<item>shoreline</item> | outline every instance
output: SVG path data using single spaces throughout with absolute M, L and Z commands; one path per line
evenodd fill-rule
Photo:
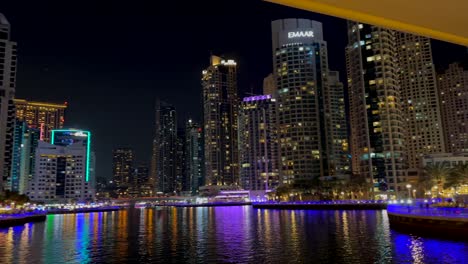
M 387 208 L 387 204 L 383 203 L 257 203 L 252 205 L 254 209 L 267 209 L 290 210 L 350 210 L 384 210 Z
M 241 206 L 252 205 L 252 203 L 250 202 L 231 202 L 229 203 L 214 203 L 196 204 L 175 204 L 167 205 L 165 206 L 184 207 L 215 207 L 234 206 Z
M 46 210 L 46 214 L 48 215 L 63 214 L 69 214 L 86 213 L 103 212 L 107 212 L 118 211 L 124 208 L 120 207 L 114 207 L 110 208 L 106 207 L 108 208 L 83 208 L 71 210 L 64 209 Z
M 468 237 L 468 218 L 458 217 L 436 216 L 409 214 L 390 212 L 387 211 L 391 228 L 397 231 L 424 236 L 433 236 L 446 238 L 465 239 Z
M 46 215 L 45 213 L 43 214 L 39 214 L 24 216 L 14 217 L 3 219 L 0 218 L 0 228 L 8 228 L 14 226 L 18 226 L 23 225 L 29 223 L 38 222 L 42 222 L 46 220 Z

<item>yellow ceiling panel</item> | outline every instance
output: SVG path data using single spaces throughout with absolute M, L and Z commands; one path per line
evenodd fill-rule
M 409 33 L 417 34 L 466 46 L 468 46 L 468 0 L 358 0 L 264 0 L 266 1 L 306 10 L 342 18 L 393 29 Z

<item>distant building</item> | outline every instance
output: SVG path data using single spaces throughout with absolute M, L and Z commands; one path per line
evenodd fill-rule
M 176 111 L 175 107 L 167 103 L 157 100 L 156 105 L 155 130 L 153 141 L 153 148 L 151 170 L 151 177 L 150 181 L 154 184 L 156 192 L 171 193 L 175 192 L 177 188 L 176 179 L 176 164 L 177 122 Z
M 237 139 L 238 119 L 237 71 L 237 63 L 233 60 L 226 60 L 217 56 L 211 56 L 210 60 L 210 64 L 202 73 L 203 104 L 204 112 L 204 138 L 205 176 L 205 185 L 238 185 L 238 176 L 239 171 L 238 164 L 238 143 Z
M 35 154 L 39 139 L 40 131 L 36 129 L 27 127 L 27 122 L 16 120 L 14 129 L 12 159 L 12 164 L 9 177 L 6 183 L 5 189 L 16 192 L 20 194 L 25 194 L 30 179 L 31 179 L 34 172 Z
M 126 189 L 132 184 L 134 160 L 134 154 L 133 149 L 129 148 L 118 148 L 113 150 L 113 181 L 114 185 L 118 188 L 122 188 Z
M 272 21 L 273 71 L 276 83 L 278 106 L 278 126 L 279 142 L 281 157 L 280 183 L 292 183 L 297 180 L 312 180 L 320 177 L 343 174 L 342 168 L 347 166 L 336 164 L 335 157 L 343 157 L 343 149 L 342 144 L 347 142 L 347 138 L 339 138 L 343 133 L 334 133 L 331 129 L 335 130 L 346 129 L 342 125 L 342 115 L 335 115 L 332 109 L 342 107 L 332 105 L 338 103 L 342 105 L 344 102 L 334 101 L 339 92 L 343 93 L 336 79 L 332 88 L 329 76 L 327 44 L 323 38 L 322 23 L 306 19 L 284 19 Z M 339 122 L 335 123 L 338 118 Z
M 191 192 L 192 195 L 197 195 L 199 191 L 199 187 L 204 185 L 203 172 L 204 165 L 203 160 L 203 136 L 202 129 L 199 124 L 190 119 L 186 122 L 185 131 L 185 145 L 186 149 L 185 153 L 186 157 L 186 179 L 185 181 L 187 185 L 186 189 Z
M 17 64 L 17 44 L 10 40 L 10 25 L 4 15 L 0 13 L 0 193 L 3 193 L 3 182 L 10 176 L 11 164 L 12 160 L 13 136 L 15 117 L 14 104 L 13 99 L 15 95 Z
M 263 93 L 264 95 L 268 95 L 275 96 L 277 92 L 276 82 L 275 77 L 271 72 L 267 77 L 264 78 L 263 83 Z
M 176 189 L 177 193 L 184 192 L 190 192 L 190 183 L 187 178 L 186 151 L 186 145 L 185 147 L 186 141 L 185 130 L 186 129 L 182 128 L 177 130 L 176 151 L 176 174 L 175 172 Z
M 420 167 L 421 159 L 424 155 L 445 152 L 444 136 L 442 126 L 437 87 L 436 77 L 432 55 L 430 39 L 425 37 L 395 31 L 398 56 L 399 72 L 399 84 L 401 88 L 401 105 L 405 118 L 406 137 L 405 142 L 407 156 L 408 168 L 416 169 Z
M 346 60 L 348 87 L 351 136 L 352 168 L 355 174 L 365 177 L 369 183 L 373 183 L 372 191 L 376 195 L 398 195 L 398 192 L 405 191 L 406 180 L 405 131 L 404 114 L 402 110 L 401 91 L 398 81 L 397 47 L 396 38 L 394 31 L 356 22 L 348 21 L 348 45 L 346 49 Z
M 87 177 L 88 166 L 87 166 L 89 154 L 86 145 L 80 140 L 63 144 L 55 145 L 40 141 L 36 152 L 35 171 L 34 176 L 29 185 L 27 193 L 28 197 L 33 201 L 44 202 L 81 202 L 94 200 L 94 188 Z
M 450 67 L 438 76 L 439 97 L 444 131 L 445 133 L 446 151 L 451 153 L 456 152 L 468 152 L 468 69 L 466 69 L 460 64 L 455 63 L 448 66 Z
M 142 197 L 146 197 L 154 195 L 153 194 L 153 189 L 151 185 L 149 183 L 149 167 L 145 164 L 139 164 L 135 167 L 134 174 L 135 178 L 133 181 L 136 187 L 137 193 L 138 191 L 138 196 Z
M 65 110 L 67 107 L 67 103 L 60 104 L 44 102 L 29 101 L 21 99 L 14 99 L 14 101 L 16 112 L 16 117 L 21 121 L 25 121 L 30 128 L 35 128 L 40 130 L 41 134 L 41 140 L 46 142 L 50 142 L 51 131 L 55 129 L 59 129 L 63 128 L 65 120 Z
M 239 114 L 239 147 L 240 179 L 241 187 L 247 190 L 269 190 L 279 185 L 279 141 L 277 127 L 277 107 L 276 100 L 269 95 L 262 95 L 260 96 L 253 96 L 244 98 L 241 104 Z

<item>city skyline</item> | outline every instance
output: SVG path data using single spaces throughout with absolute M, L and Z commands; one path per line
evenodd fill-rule
M 99 176 L 110 178 L 112 174 L 112 149 L 122 146 L 134 146 L 138 161 L 150 162 L 151 152 L 152 122 L 155 97 L 160 97 L 176 106 L 181 122 L 191 117 L 198 122 L 202 121 L 201 115 L 199 74 L 206 64 L 210 52 L 232 56 L 239 64 L 239 98 L 252 90 L 260 95 L 263 78 L 272 71 L 270 25 L 272 20 L 293 17 L 306 18 L 322 22 L 324 26 L 324 37 L 328 44 L 330 69 L 338 70 L 345 84 L 344 49 L 347 41 L 345 20 L 315 14 L 258 1 L 250 4 L 239 3 L 228 9 L 219 4 L 204 3 L 206 9 L 199 16 L 174 13 L 179 10 L 174 6 L 155 6 L 156 12 L 168 11 L 161 19 L 171 19 L 174 23 L 162 29 L 155 26 L 163 20 L 152 19 L 154 14 L 142 11 L 148 6 L 138 5 L 127 11 L 126 6 L 117 5 L 103 16 L 86 9 L 86 3 L 74 10 L 58 14 L 48 5 L 36 7 L 45 14 L 45 23 L 51 26 L 44 32 L 47 41 L 38 42 L 37 33 L 27 24 L 24 16 L 38 17 L 35 11 L 17 12 L 20 6 L 13 3 L 7 4 L 3 12 L 13 26 L 12 39 L 19 44 L 19 70 L 16 93 L 18 98 L 49 102 L 69 102 L 65 127 L 78 127 L 92 131 L 97 140 L 95 148 L 99 162 L 96 169 Z M 228 21 L 216 26 L 225 31 L 201 32 L 193 27 L 184 28 L 183 33 L 176 33 L 178 26 L 190 21 L 201 24 L 207 22 L 202 19 L 204 12 L 209 14 L 210 10 L 224 10 Z M 464 55 L 466 48 L 432 40 L 436 69 L 442 68 Z M 155 50 L 178 50 L 185 47 L 181 39 L 199 35 L 199 41 L 188 48 L 191 55 L 185 59 L 176 54 L 175 60 Z M 122 60 L 116 61 L 111 58 L 134 45 L 140 45 L 142 49 L 136 54 L 147 59 L 132 59 L 125 55 Z M 82 42 L 79 38 L 83 33 L 93 39 L 98 50 L 86 55 L 79 47 Z M 119 30 L 112 29 L 112 23 L 117 21 L 124 14 L 128 16 L 131 25 Z M 175 39 L 169 44 L 162 44 L 150 35 L 163 35 Z M 137 44 L 127 41 L 119 42 L 113 41 L 122 34 L 140 40 Z M 246 7 L 248 11 L 242 20 L 230 21 Z M 83 12 L 88 18 L 81 23 L 76 23 Z M 105 136 L 109 129 L 113 131 L 113 137 Z M 92 58 L 95 63 L 89 67 L 88 63 Z M 260 9 L 263 16 L 254 15 Z M 53 24 L 60 19 L 62 25 Z M 129 127 L 122 127 L 121 123 L 126 123 Z M 179 96 L 182 91 L 188 96 Z M 104 36 L 99 35 L 105 30 Z

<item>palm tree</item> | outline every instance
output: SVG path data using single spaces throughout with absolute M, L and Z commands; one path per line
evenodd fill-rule
M 426 175 L 421 178 L 422 182 L 426 184 L 426 186 L 431 185 L 433 186 L 436 185 L 440 191 L 442 188 L 451 170 L 450 169 L 445 163 L 438 162 L 433 164 L 427 165 L 424 169 L 424 174 Z
M 444 186 L 447 188 L 453 187 L 455 188 L 462 185 L 467 184 L 468 184 L 468 164 L 461 164 L 452 169 L 449 175 L 448 175 Z

